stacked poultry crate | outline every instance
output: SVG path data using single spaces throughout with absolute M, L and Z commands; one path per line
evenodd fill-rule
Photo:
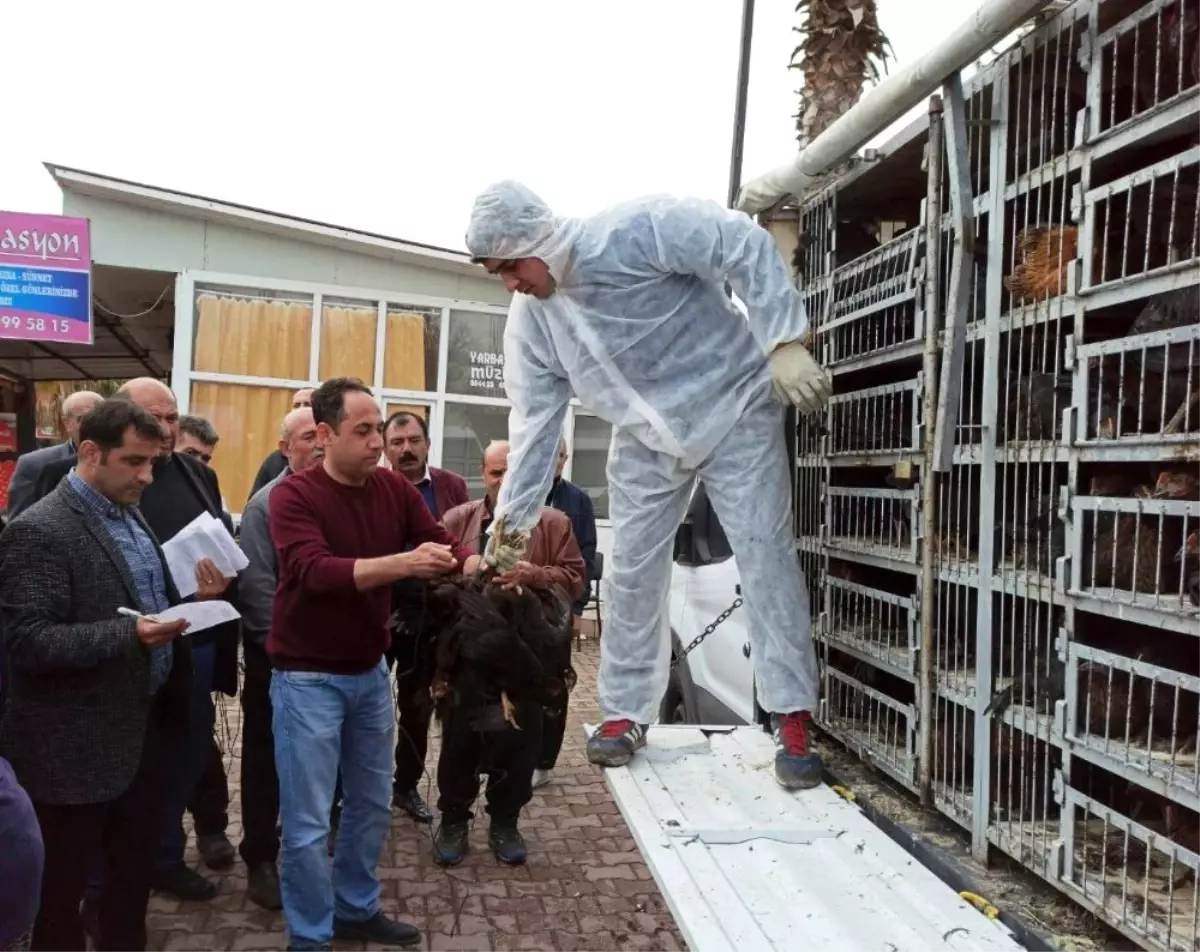
M 820 725 L 863 758 L 929 800 L 970 832 L 977 855 L 1000 849 L 1067 893 L 1147 949 L 1200 949 L 1200 766 L 1200 464 L 1200 0 L 1079 0 L 966 82 L 944 105 L 949 147 L 941 163 L 922 153 L 929 125 L 910 129 L 874 164 L 861 164 L 800 208 L 799 280 L 814 324 L 816 351 L 835 376 L 835 398 L 820 419 L 801 420 L 797 434 L 796 533 L 812 600 L 823 680 Z M 941 387 L 924 380 L 921 345 L 931 321 L 938 330 Z M 925 404 L 940 388 L 946 424 L 934 435 L 923 428 Z M 921 576 L 926 559 L 933 566 L 932 604 L 923 606 Z M 921 690 L 924 635 L 932 665 L 931 691 Z M 940 213 L 940 240 L 929 239 L 928 208 Z M 924 479 L 936 483 L 936 505 L 924 512 Z M 922 763 L 921 730 L 930 731 L 929 763 Z

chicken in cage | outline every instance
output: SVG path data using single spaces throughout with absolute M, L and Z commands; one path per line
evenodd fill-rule
M 985 714 L 999 717 L 1014 704 L 1024 707 L 1032 707 L 1035 714 L 1048 714 L 1053 711 L 1054 703 L 1064 696 L 1066 666 L 1055 652 L 1036 652 L 1026 665 L 1025 670 L 1018 673 L 1010 682 L 995 693 L 984 710 Z
M 1017 441 L 1053 441 L 1060 437 L 1062 412 L 1071 402 L 1072 382 L 1070 373 L 1051 373 L 1034 371 L 1018 375 L 1009 375 L 1006 394 L 1003 400 L 1003 416 L 998 416 L 999 431 L 997 435 L 997 443 Z
M 1186 340 L 1173 343 L 1143 345 L 1120 352 L 1090 358 L 1089 386 L 1090 434 L 1103 440 L 1131 434 L 1174 433 L 1196 430 L 1200 425 L 1200 341 Z M 1193 326 L 1200 322 L 1200 298 L 1193 287 L 1153 297 L 1138 314 L 1127 333 L 1132 336 Z
M 1026 570 L 1052 576 L 1056 561 L 1066 553 L 1066 528 L 1057 515 L 1057 498 L 1055 492 L 1042 493 L 1031 499 L 1018 499 L 1012 510 L 996 521 L 994 545 L 998 560 L 1005 565 L 1018 570 Z
M 1180 565 L 1179 572 L 1183 585 L 1183 590 L 1191 603 L 1200 607 L 1200 531 L 1191 531 L 1173 560 Z
M 1015 238 L 1015 251 L 1018 261 L 1011 273 L 1004 278 L 1004 285 L 1015 301 L 1042 301 L 1065 294 L 1068 284 L 1068 271 L 1077 254 L 1078 242 L 1078 230 L 1075 226 L 1055 225 L 1037 225 L 1024 229 Z
M 1200 82 L 1200 23 L 1196 10 L 1188 0 L 1181 0 L 1163 7 L 1157 16 L 1145 17 L 1117 35 L 1105 47 L 1101 72 L 1108 106 L 1101 114 L 1107 129 L 1144 112 Z M 1123 3 L 1112 4 L 1106 18 L 1118 19 L 1135 14 L 1144 6 L 1145 0 L 1127 0 Z

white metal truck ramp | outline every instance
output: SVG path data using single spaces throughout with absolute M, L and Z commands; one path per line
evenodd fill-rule
M 626 768 L 605 770 L 607 783 L 692 952 L 815 949 L 846 949 L 897 952 L 937 950 L 1021 950 L 1005 925 L 980 913 L 883 832 L 854 805 L 827 786 L 792 794 L 779 787 L 773 777 L 774 744 L 761 729 L 653 726 L 646 746 Z

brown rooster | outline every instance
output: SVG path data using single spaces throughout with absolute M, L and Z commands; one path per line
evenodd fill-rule
M 1040 301 L 1059 296 L 1066 292 L 1068 271 L 1077 255 L 1078 232 L 1075 226 L 1039 225 L 1024 229 L 1015 239 L 1015 251 L 1018 262 L 1008 276 L 1004 278 L 1004 284 L 1016 303 Z

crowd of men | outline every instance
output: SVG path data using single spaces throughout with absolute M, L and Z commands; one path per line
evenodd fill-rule
M 237 533 L 249 566 L 229 579 L 208 559 L 196 564 L 195 595 L 182 600 L 161 547 L 204 512 L 235 530 L 212 463 L 220 438 L 209 420 L 179 415 L 174 393 L 157 379 L 131 380 L 111 399 L 80 391 L 62 404 L 66 443 L 22 456 L 13 479 L 7 524 L 0 536 L 0 870 L 0 948 L 85 949 L 144 949 L 150 890 L 197 902 L 215 897 L 214 882 L 185 863 L 185 814 L 191 814 L 201 862 L 213 870 L 246 863 L 249 898 L 267 909 L 284 909 L 292 948 L 327 948 L 334 937 L 403 946 L 419 943 L 419 931 L 380 912 L 378 866 L 394 809 L 423 824 L 436 819 L 421 790 L 434 705 L 406 616 L 432 579 L 478 571 L 507 462 L 508 444 L 495 442 L 481 452 L 485 497 L 471 501 L 463 477 L 429 465 L 429 431 L 422 415 L 400 411 L 383 420 L 376 397 L 358 380 L 338 378 L 295 394 L 275 452 L 262 462 Z M 464 719 L 446 716 L 437 770 L 436 861 L 449 866 L 461 861 L 482 772 L 488 773 L 489 844 L 500 862 L 520 865 L 527 851 L 517 821 L 535 786 L 549 782 L 563 737 L 565 701 L 556 710 L 522 704 L 516 726 L 482 734 Z M 496 585 L 556 589 L 572 603 L 576 628 L 590 592 L 596 548 L 595 518 L 587 492 L 560 477 L 568 454 L 562 443 L 554 482 L 523 561 L 497 567 Z M 214 694 L 238 695 L 243 713 L 241 776 L 242 839 L 236 848 L 228 837 L 229 786 L 216 734 Z M 241 620 L 189 633 L 185 620 L 163 621 L 155 614 L 190 600 L 229 600 Z

